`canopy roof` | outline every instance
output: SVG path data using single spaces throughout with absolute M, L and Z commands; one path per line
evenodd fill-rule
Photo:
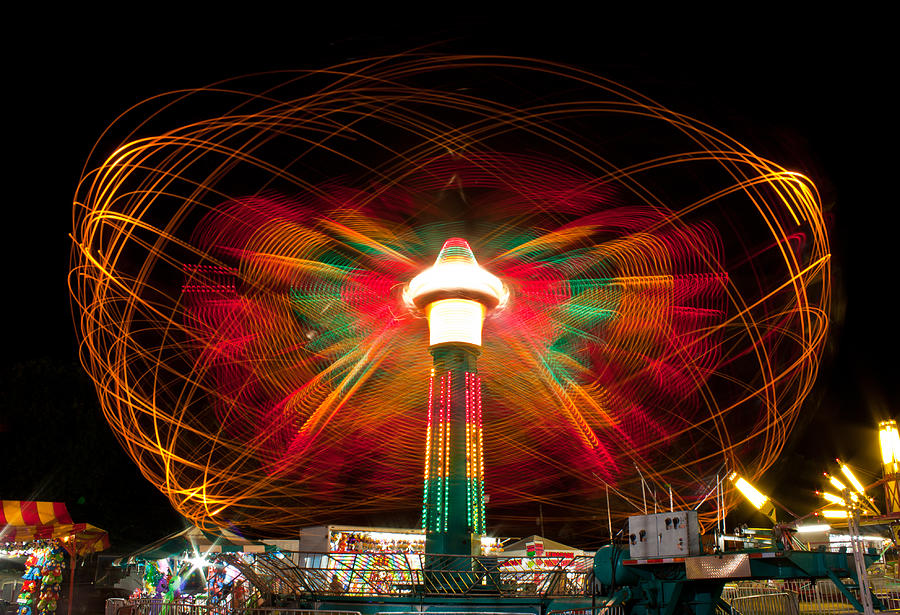
M 124 565 L 137 563 L 141 561 L 175 558 L 186 558 L 199 557 L 219 553 L 257 553 L 272 552 L 278 550 L 275 546 L 246 539 L 234 533 L 224 529 L 208 531 L 193 526 L 158 540 L 128 555 L 113 561 L 113 565 Z
M 34 540 L 59 539 L 68 552 L 73 550 L 80 555 L 104 550 L 109 547 L 109 539 L 106 531 L 86 523 L 74 523 L 64 503 L 60 502 L 48 502 L 0 500 L 0 543 L 29 542 Z
M 552 553 L 563 553 L 582 554 L 584 550 L 578 549 L 537 535 L 524 538 L 518 541 L 504 546 L 503 551 L 504 555 L 520 552 L 527 552 L 529 544 L 539 543 L 542 544 L 542 550 L 545 555 Z

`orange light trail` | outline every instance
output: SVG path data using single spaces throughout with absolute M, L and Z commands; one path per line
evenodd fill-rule
M 517 58 L 409 55 L 356 61 L 322 70 L 257 75 L 155 97 L 127 111 L 94 147 L 75 194 L 70 281 L 83 365 L 94 380 L 104 415 L 130 457 L 183 515 L 197 524 L 232 524 L 250 531 L 285 533 L 305 524 L 348 522 L 399 513 L 415 526 L 421 502 L 421 468 L 448 462 L 443 450 L 426 450 L 427 431 L 443 429 L 445 419 L 426 410 L 447 389 L 440 374 L 429 386 L 428 326 L 403 304 L 402 287 L 432 263 L 445 238 L 465 237 L 484 266 L 510 288 L 509 304 L 486 319 L 468 451 L 490 497 L 486 523 L 524 524 L 541 502 L 546 524 L 583 521 L 586 533 L 605 533 L 605 482 L 615 486 L 613 517 L 628 515 L 642 499 L 636 466 L 660 494 L 671 484 L 677 507 L 694 507 L 722 462 L 752 482 L 775 462 L 814 382 L 827 329 L 830 298 L 830 254 L 819 194 L 810 178 L 764 158 L 717 130 L 606 79 L 557 64 Z M 484 88 L 478 96 L 452 85 L 499 74 L 560 94 L 530 102 Z

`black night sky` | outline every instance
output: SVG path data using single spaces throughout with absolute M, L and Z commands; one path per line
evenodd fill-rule
M 30 46 L 50 53 L 19 54 L 6 78 L 8 111 L 5 217 L 5 277 L 6 331 L 0 421 L 0 495 L 4 499 L 63 500 L 75 518 L 110 530 L 114 550 L 127 550 L 179 528 L 181 522 L 163 497 L 142 478 L 104 423 L 90 382 L 79 365 L 67 284 L 71 202 L 85 159 L 104 128 L 131 105 L 154 94 L 262 70 L 324 67 L 344 60 L 432 45 L 432 51 L 530 56 L 572 64 L 610 78 L 727 132 L 758 153 L 811 176 L 819 187 L 831 227 L 833 262 L 832 328 L 815 387 L 782 456 L 760 485 L 799 514 L 814 504 L 819 475 L 836 456 L 875 474 L 877 467 L 876 421 L 896 416 L 898 399 L 896 303 L 890 266 L 895 262 L 895 195 L 890 144 L 897 125 L 888 89 L 896 74 L 887 44 L 867 22 L 866 36 L 849 38 L 855 18 L 816 23 L 788 20 L 719 28 L 648 26 L 631 18 L 510 21 L 455 17 L 427 27 L 411 27 L 389 19 L 343 26 L 333 21 L 305 20 L 271 30 L 275 16 L 224 30 L 205 23 L 151 30 L 84 28 L 69 24 L 37 30 Z M 738 507 L 728 523 L 750 520 L 750 508 Z

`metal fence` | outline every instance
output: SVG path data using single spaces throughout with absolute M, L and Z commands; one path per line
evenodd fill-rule
M 300 554 L 267 554 L 249 562 L 223 554 L 220 558 L 239 569 L 245 578 L 263 593 L 275 595 L 306 595 L 326 599 L 330 596 L 406 596 L 416 595 L 537 597 L 590 596 L 593 565 L 591 556 L 537 557 L 529 558 L 469 556 L 438 556 L 409 553 L 304 553 Z
M 161 598 L 141 598 L 137 599 L 107 599 L 105 615 L 234 615 L 239 614 L 276 615 L 282 611 L 288 611 L 291 609 L 278 609 L 274 608 L 237 606 L 228 601 L 213 605 L 198 603 L 190 600 L 166 601 Z
M 342 610 L 321 610 L 299 609 L 292 609 L 272 607 L 270 608 L 262 608 L 246 609 L 239 612 L 240 615 L 361 615 L 360 611 Z
M 801 580 L 797 581 L 780 581 L 769 584 L 754 582 L 739 583 L 726 585 L 721 598 L 730 606 L 730 612 L 720 608 L 720 613 L 731 615 L 821 615 L 852 612 L 857 610 L 831 580 L 819 580 L 815 582 Z M 900 580 L 882 577 L 873 579 L 871 583 L 872 590 L 887 610 L 900 609 Z M 850 590 L 858 600 L 859 595 L 858 590 Z M 851 580 L 845 579 L 846 583 L 850 584 Z
M 198 604 L 191 601 L 177 601 L 167 602 L 160 598 L 143 598 L 130 600 L 116 610 L 116 615 L 232 615 L 225 605 L 212 605 Z
M 728 605 L 729 609 L 717 608 L 718 615 L 825 615 L 855 611 L 853 606 L 831 581 L 821 580 L 815 583 L 800 581 L 774 582 L 770 583 L 748 582 L 725 585 L 721 599 Z M 106 615 L 361 615 L 358 611 L 332 611 L 282 608 L 278 607 L 234 608 L 230 604 L 206 605 L 185 601 L 167 603 L 160 599 L 149 598 L 135 600 L 111 599 L 107 601 Z M 886 609 L 900 609 L 900 583 L 895 579 L 877 579 L 872 588 Z M 624 615 L 624 608 L 620 605 L 613 607 L 597 607 L 592 613 L 590 609 L 571 611 L 553 611 L 547 615 Z M 453 569 L 454 574 L 461 572 Z
M 104 615 L 117 615 L 118 610 L 126 605 L 126 598 L 107 598 L 105 604 Z
M 177 602 L 161 604 L 153 600 L 135 600 L 122 604 L 122 599 L 108 599 L 107 604 L 107 615 L 167 615 L 220 615 L 222 611 L 221 607 L 217 607 Z M 362 615 L 360 611 L 348 610 L 322 610 L 276 607 L 260 607 L 234 610 L 230 615 Z M 620 605 L 613 607 L 598 607 L 593 610 L 589 609 L 556 611 L 549 611 L 546 615 L 625 615 L 624 607 Z M 473 615 L 473 611 L 428 611 L 426 615 Z M 518 613 L 505 611 L 496 613 L 478 612 L 482 615 L 533 615 L 530 611 Z M 390 615 L 403 615 L 398 611 L 390 611 Z
M 569 610 L 556 610 L 548 611 L 547 615 L 625 615 L 625 609 L 623 605 L 619 605 L 615 606 L 598 606 L 593 609 Z
M 107 615 L 274 615 L 362 615 L 359 611 L 345 610 L 339 611 L 300 609 L 273 607 L 246 608 L 229 611 L 223 605 L 208 605 L 196 604 L 186 601 L 164 602 L 158 599 L 144 599 L 130 600 L 123 604 L 111 602 L 115 599 L 109 599 L 107 603 Z
M 762 585 L 755 584 L 749 585 L 729 585 L 723 590 L 722 599 L 731 608 L 727 611 L 719 607 L 718 612 L 730 615 L 800 615 L 799 600 L 796 593 Z
M 820 580 L 815 583 L 807 582 L 799 585 L 797 590 L 801 600 L 801 612 L 815 614 L 838 613 L 855 610 L 847 598 L 831 580 Z M 882 603 L 885 609 L 900 609 L 900 584 L 894 579 L 880 578 L 871 580 L 870 585 L 873 592 Z M 859 600 L 859 592 L 856 588 L 850 591 Z M 849 579 L 845 582 L 851 584 Z
M 141 599 L 124 603 L 107 601 L 106 615 L 309 615 L 305 610 L 257 607 L 268 596 L 304 596 L 321 602 L 337 596 L 380 597 L 387 596 L 408 597 L 430 595 L 440 596 L 545 598 L 590 597 L 593 577 L 592 558 L 586 556 L 519 558 L 473 557 L 442 557 L 408 553 L 373 553 L 329 554 L 317 553 L 288 555 L 268 554 L 251 562 L 236 558 L 232 563 L 254 587 L 252 599 L 235 605 L 229 598 L 215 606 L 187 602 L 165 603 L 160 599 Z M 727 584 L 721 597 L 728 609 L 719 609 L 720 615 L 825 615 L 855 611 L 844 594 L 829 580 L 744 582 Z M 872 577 L 872 589 L 886 609 L 900 609 L 900 581 L 890 577 Z M 622 606 L 609 608 L 598 605 L 593 615 L 624 615 Z M 589 610 L 561 612 L 552 615 L 592 615 Z M 356 615 L 356 611 L 339 611 L 332 615 Z

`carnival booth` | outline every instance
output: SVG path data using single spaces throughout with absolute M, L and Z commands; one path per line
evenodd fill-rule
M 0 544 L 7 556 L 21 556 L 25 558 L 25 571 L 23 575 L 21 588 L 16 599 L 17 615 L 53 615 L 57 609 L 64 576 L 63 571 L 67 554 L 69 561 L 69 587 L 66 613 L 71 613 L 74 593 L 74 575 L 77 558 L 109 548 L 107 531 L 86 523 L 74 523 L 64 503 L 28 501 L 2 500 L 0 510 Z
M 396 590 L 400 587 L 411 587 L 419 581 L 425 550 L 425 532 L 420 529 L 410 529 L 339 525 L 325 525 L 302 528 L 300 534 L 300 550 L 308 567 L 329 571 L 328 590 L 334 593 L 357 595 L 378 594 Z M 491 556 L 501 553 L 504 539 L 483 536 L 481 548 L 482 555 Z
M 581 579 L 584 571 L 592 565 L 592 559 L 584 551 L 537 535 L 533 535 L 505 546 L 502 559 L 499 560 L 499 570 L 502 578 L 524 590 L 549 584 L 567 584 Z
M 300 551 L 310 553 L 347 554 L 367 552 L 376 553 L 410 553 L 423 554 L 425 550 L 425 532 L 421 529 L 386 528 L 342 525 L 324 525 L 302 528 L 300 534 Z M 504 539 L 484 536 L 481 540 L 481 555 L 492 555 L 501 552 Z
M 200 604 L 220 607 L 221 613 L 258 605 L 260 593 L 243 571 L 252 570 L 256 555 L 277 552 L 277 546 L 247 539 L 227 530 L 208 531 L 193 526 L 184 530 L 162 538 L 128 555 L 113 561 L 113 565 L 138 567 L 143 573 L 143 583 L 131 596 L 132 604 L 149 603 L 162 607 L 151 612 L 160 612 L 168 605 Z
M 505 545 L 503 549 L 503 556 L 508 557 L 547 557 L 555 565 L 563 564 L 574 557 L 585 555 L 584 551 L 537 535 L 533 535 Z

